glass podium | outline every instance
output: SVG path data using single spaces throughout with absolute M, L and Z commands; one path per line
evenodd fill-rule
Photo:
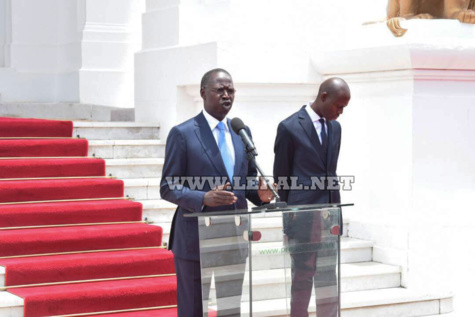
M 340 236 L 342 228 L 341 208 L 353 204 L 322 204 L 320 205 L 303 205 L 272 209 L 255 209 L 197 213 L 184 215 L 198 218 L 200 245 L 202 289 L 204 316 L 297 316 L 306 315 L 322 317 L 340 317 Z

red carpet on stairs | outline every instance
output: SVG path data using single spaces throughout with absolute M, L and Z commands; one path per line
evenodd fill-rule
M 89 158 L 72 158 L 68 159 L 14 159 L 0 160 L 0 178 L 29 178 L 52 177 L 68 177 L 91 176 L 105 176 L 105 161 L 101 159 Z
M 23 288 L 10 290 L 10 292 L 26 299 L 25 302 L 25 315 L 30 317 L 103 311 L 119 310 L 132 308 L 149 307 L 172 305 L 176 305 L 176 276 L 166 277 L 139 279 L 120 281 L 97 282 L 78 284 L 37 287 Z
M 71 137 L 73 130 L 73 123 L 69 121 L 46 120 L 40 119 L 14 118 L 10 118 L 0 117 L 0 137 Z
M 123 197 L 124 184 L 122 180 L 103 178 L 95 179 L 73 179 L 31 180 L 14 180 L 2 181 L 0 178 L 0 203 L 5 202 L 44 201 L 49 200 L 83 199 L 90 198 L 102 198 Z
M 4 230 L 0 231 L 0 257 L 19 255 L 51 253 L 73 251 L 98 250 L 124 248 L 161 246 L 162 228 L 145 224 L 138 224 L 127 224 L 95 226 L 64 227 L 32 229 Z
M 88 145 L 88 141 L 84 139 L 0 139 L 0 157 L 56 157 L 87 156 Z
M 139 221 L 142 219 L 142 204 L 136 202 L 123 199 L 114 199 L 112 200 L 100 200 L 63 202 L 41 203 L 34 204 L 0 205 L 0 228 L 5 227 L 12 227 L 31 226 L 85 223 L 112 222 Z
M 8 291 L 24 298 L 24 317 L 71 314 L 176 305 L 176 276 L 144 277 L 150 275 L 171 274 L 175 272 L 172 253 L 159 247 L 162 243 L 162 227 L 142 223 L 142 204 L 124 199 L 124 184 L 122 180 L 105 178 L 105 161 L 101 159 L 87 158 L 88 140 L 72 138 L 72 122 L 32 119 L 0 118 L 0 266 L 5 267 L 5 283 Z M 176 308 L 105 315 L 123 317 L 138 316 L 176 316 Z M 57 283 L 66 282 L 62 285 L 46 285 L 34 287 L 30 284 Z M 104 279 L 106 281 L 71 282 Z M 19 228 L 29 226 L 45 226 L 38 228 Z M 68 225 L 63 227 L 53 227 L 61 224 Z M 19 288 L 7 288 L 11 286 L 23 286 Z M 127 277 L 132 279 L 111 280 Z M 60 253 L 55 255 L 44 255 L 48 253 Z M 120 224 L 115 222 L 132 222 Z
M 6 267 L 6 276 L 5 285 L 9 286 L 18 285 L 34 284 L 54 282 L 110 278 L 129 276 L 139 276 L 175 273 L 173 261 L 173 255 L 168 251 L 164 249 L 145 249 L 139 250 L 104 252 L 91 253 L 86 256 L 82 254 L 57 255 L 53 256 L 32 257 L 5 259 L 0 259 L 0 265 Z

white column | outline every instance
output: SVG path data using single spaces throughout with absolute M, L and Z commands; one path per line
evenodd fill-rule
M 472 198 L 474 194 L 475 156 L 475 73 L 473 28 L 455 21 L 407 21 L 408 33 L 402 38 L 394 38 L 383 24 L 359 29 L 352 48 L 313 55 L 314 66 L 327 77 L 339 76 L 348 80 L 352 93 L 352 99 L 342 118 L 343 136 L 339 167 L 339 174 L 355 175 L 354 191 L 343 193 L 343 201 L 356 203 L 349 230 L 351 236 L 376 241 L 373 260 L 401 265 L 405 268 L 403 284 L 411 288 L 419 288 L 429 292 L 454 290 L 458 304 L 470 306 L 468 287 L 475 282 L 472 265 L 475 255 L 469 246 L 475 226 Z
M 141 47 L 141 15 L 145 8 L 145 0 L 79 0 L 79 6 L 83 21 L 81 52 L 82 63 L 80 69 L 80 79 L 79 84 L 80 102 L 102 105 L 134 108 L 134 53 Z
M 0 70 L 0 87 L 3 102 L 20 104 L 25 102 L 46 103 L 78 103 L 132 108 L 134 100 L 134 52 L 141 47 L 141 14 L 145 7 L 145 0 L 13 0 L 0 0 L 0 9 L 1 24 L 0 29 L 0 66 L 5 66 L 7 61 L 9 68 Z
M 8 67 L 10 64 L 10 53 L 11 31 L 11 0 L 0 0 L 0 68 L 4 67 Z
M 77 88 L 78 78 L 77 71 L 80 67 L 81 59 L 79 54 L 81 33 L 77 23 L 77 0 L 47 0 L 43 1 L 27 0 L 3 0 L 3 7 L 5 20 L 2 20 L 4 33 L 4 44 L 3 51 L 7 53 L 3 60 L 8 62 L 9 69 L 5 69 L 0 74 L 2 101 L 40 102 L 77 101 L 79 97 Z

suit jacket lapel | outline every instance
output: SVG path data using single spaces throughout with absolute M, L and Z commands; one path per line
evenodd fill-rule
M 235 161 L 234 170 L 234 176 L 235 176 L 239 175 L 240 169 L 242 163 L 243 157 L 242 153 L 244 152 L 244 146 L 242 141 L 239 135 L 236 134 L 231 128 L 230 123 L 230 119 L 228 119 L 228 126 L 231 132 L 232 139 L 234 150 Z
M 317 149 L 316 151 L 322 165 L 325 166 L 324 158 L 322 156 L 321 149 L 321 145 L 316 131 L 314 125 L 304 107 L 299 111 L 299 122 L 302 127 L 307 135 L 312 145 Z
M 215 140 L 212 132 L 206 119 L 201 112 L 199 115 L 195 117 L 195 133 L 201 144 L 206 154 L 220 175 L 228 175 L 220 152 Z

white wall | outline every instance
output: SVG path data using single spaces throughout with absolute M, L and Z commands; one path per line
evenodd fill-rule
M 374 260 L 403 266 L 403 285 L 426 292 L 455 293 L 455 310 L 463 317 L 471 312 L 470 286 L 475 282 L 475 276 L 471 263 L 475 262 L 475 254 L 470 246 L 475 226 L 475 216 L 471 201 L 475 190 L 474 180 L 475 142 L 472 137 L 475 131 L 475 70 L 473 37 L 475 30 L 456 21 L 412 21 L 407 23 L 408 36 L 400 39 L 393 38 L 384 26 L 370 26 L 358 37 L 354 38 L 355 48 L 314 54 L 314 64 L 329 76 L 338 75 L 348 80 L 352 91 L 352 100 L 340 121 L 344 129 L 339 170 L 340 175 L 350 174 L 356 177 L 353 191 L 342 193 L 343 200 L 355 202 L 351 217 L 349 234 L 354 237 L 372 240 L 376 243 L 373 255 Z
M 162 139 L 166 137 L 170 128 L 180 121 L 177 105 L 177 100 L 184 101 L 176 87 L 198 84 L 203 74 L 211 68 L 220 67 L 227 69 L 233 76 L 235 84 L 276 84 L 274 92 L 283 84 L 313 84 L 316 91 L 321 78 L 310 63 L 310 56 L 314 51 L 343 45 L 350 31 L 363 22 L 385 17 L 384 7 L 379 5 L 373 8 L 367 5 L 381 2 L 368 0 L 356 3 L 352 1 L 342 1 L 328 5 L 322 1 L 303 0 L 299 1 L 271 0 L 193 0 L 181 1 L 147 0 L 147 11 L 143 16 L 143 41 L 142 50 L 136 54 L 136 94 L 135 98 L 136 120 L 140 121 L 155 120 L 161 122 Z M 267 123 L 271 124 L 274 132 L 278 122 L 278 118 L 268 118 Z M 179 109 L 195 107 L 189 102 L 185 105 L 178 105 Z M 301 105 L 300 101 L 293 105 L 296 111 Z M 308 94 L 299 96 L 299 100 L 306 100 Z

